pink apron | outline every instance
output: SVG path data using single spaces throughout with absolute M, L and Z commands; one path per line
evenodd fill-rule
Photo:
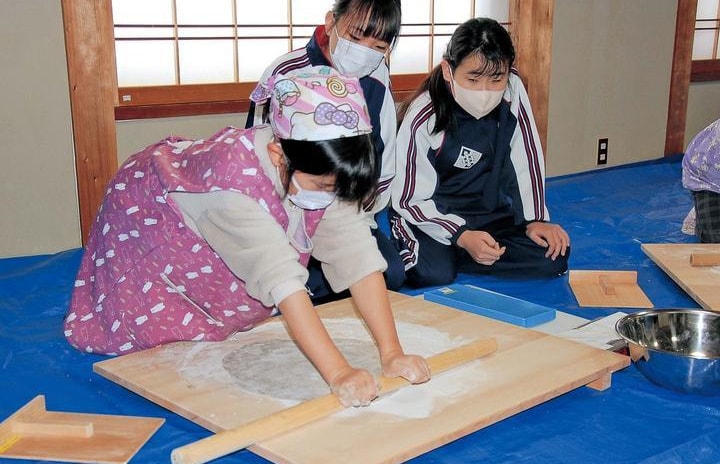
M 168 196 L 171 191 L 208 192 L 222 190 L 236 191 L 256 199 L 287 231 L 288 217 L 272 182 L 265 174 L 254 151 L 255 129 L 243 130 L 228 127 L 208 139 L 192 142 L 177 138 L 169 138 L 147 148 L 129 158 L 111 181 L 91 232 L 76 280 L 70 308 L 65 320 L 65 336 L 75 348 L 93 353 L 124 354 L 179 340 L 219 341 L 238 331 L 247 330 L 270 316 L 273 310 L 247 294 L 244 282 L 237 278 L 203 239 L 183 224 L 182 216 Z M 308 236 L 312 236 L 324 211 L 305 211 L 305 223 Z M 301 263 L 306 266 L 309 255 L 301 253 Z

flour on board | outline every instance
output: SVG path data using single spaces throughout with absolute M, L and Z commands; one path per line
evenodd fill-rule
M 227 343 L 199 343 L 186 354 L 178 372 L 187 380 L 196 385 L 224 385 L 241 389 L 248 393 L 271 397 L 287 406 L 327 394 L 329 389 L 313 366 L 290 339 L 285 326 L 279 323 L 268 323 L 235 335 L 230 349 Z M 406 417 L 427 417 L 438 404 L 449 398 L 465 391 L 473 382 L 464 377 L 471 375 L 478 381 L 476 371 L 464 373 L 462 367 L 441 375 L 425 384 L 405 387 L 385 397 L 378 399 L 366 408 L 349 408 L 338 414 L 353 415 L 366 410 Z M 380 375 L 381 369 L 377 349 L 365 325 L 358 319 L 347 318 L 343 319 L 323 319 L 325 326 L 338 347 L 352 365 L 365 368 L 375 375 Z M 439 330 L 420 325 L 396 321 L 398 334 L 405 352 L 428 357 L 471 341 L 451 336 Z

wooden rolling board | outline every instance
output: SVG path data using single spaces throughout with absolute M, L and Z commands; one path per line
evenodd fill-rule
M 398 324 L 408 324 L 437 332 L 460 345 L 480 338 L 495 338 L 499 346 L 496 353 L 445 373 L 423 385 L 406 387 L 366 408 L 347 410 L 251 447 L 254 452 L 276 463 L 296 463 L 341 462 L 362 464 L 402 462 L 505 418 L 584 385 L 603 390 L 609 387 L 612 373 L 630 365 L 628 357 L 422 300 L 392 293 L 391 299 Z M 238 340 L 213 343 L 177 343 L 96 363 L 94 367 L 96 372 L 177 413 L 213 431 L 229 429 L 288 407 L 273 398 L 250 394 L 232 386 L 207 386 L 188 379 L 183 361 L 189 352 L 208 350 L 208 356 L 217 356 L 242 342 Z M 327 323 L 357 317 L 349 300 L 322 305 L 318 310 Z M 402 401 L 401 392 L 411 396 L 409 414 L 387 411 L 382 402 Z M 282 324 L 277 317 L 268 324 Z
M 698 303 L 706 310 L 720 311 L 720 294 L 717 290 L 720 280 L 720 266 L 692 266 L 689 259 L 693 253 L 720 253 L 720 244 L 642 244 L 641 247 L 645 254 L 649 257 Z

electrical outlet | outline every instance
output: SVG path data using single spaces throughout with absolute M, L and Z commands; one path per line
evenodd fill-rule
M 597 161 L 597 165 L 603 165 L 607 164 L 608 160 L 608 138 L 598 138 Z

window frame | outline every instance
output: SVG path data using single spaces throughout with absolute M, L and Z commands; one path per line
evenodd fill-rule
M 690 82 L 704 82 L 720 80 L 720 57 L 717 58 L 692 60 L 690 74 Z M 709 22 L 716 22 L 715 28 L 708 28 L 714 31 L 714 55 L 717 56 L 718 52 L 720 37 L 720 2 L 719 2 L 715 18 L 697 18 L 696 14 L 693 30 L 693 36 L 696 30 L 702 30 L 707 28 L 698 27 L 698 23 Z M 695 7 L 697 10 L 697 3 Z
M 716 81 L 720 80 L 720 59 L 708 59 L 704 60 L 693 60 L 691 66 L 691 82 L 703 82 Z
M 244 83 L 200 84 L 134 87 L 120 87 L 117 92 L 118 104 L 114 110 L 115 121 L 159 118 L 248 112 L 250 101 L 247 97 L 256 86 L 254 81 Z M 400 102 L 412 94 L 426 76 L 426 74 L 399 74 L 390 76 L 395 101 Z M 122 103 L 126 95 L 132 99 L 132 103 Z
M 61 0 L 68 69 L 69 91 L 78 198 L 78 209 L 82 244 L 86 244 L 97 211 L 102 202 L 107 184 L 118 169 L 116 120 L 114 112 L 119 102 L 116 70 L 111 0 Z M 531 2 L 510 1 L 509 20 L 514 25 L 512 33 L 516 49 L 516 60 L 531 101 L 542 145 L 546 148 L 548 99 L 554 0 L 535 0 Z M 397 83 L 400 88 L 415 88 L 410 81 Z
M 248 112 L 250 105 L 249 96 L 258 82 L 229 82 L 212 84 L 183 84 L 148 86 L 129 86 L 117 88 L 117 104 L 114 111 L 115 121 L 159 118 Z M 393 95 L 396 102 L 401 102 L 413 93 L 427 75 L 427 73 L 414 73 L 412 74 L 394 74 L 390 76 Z M 516 0 L 509 0 L 508 22 L 504 24 L 513 35 L 513 17 Z M 448 24 L 436 23 L 432 14 L 429 23 L 415 24 L 404 24 L 404 26 L 427 26 L 431 32 L 435 26 L 447 26 Z M 450 36 L 447 34 L 429 34 L 430 42 L 430 50 L 432 50 L 434 37 Z M 471 2 L 471 15 L 474 15 L 475 3 Z M 401 34 L 401 37 L 417 36 L 417 34 Z M 296 36 L 295 39 L 310 39 L 306 36 Z M 433 12 L 435 0 L 431 0 L 430 5 Z M 290 33 L 293 29 L 293 24 L 287 26 Z M 288 37 L 289 44 L 293 42 L 293 37 Z M 303 24 L 297 27 L 311 27 Z

